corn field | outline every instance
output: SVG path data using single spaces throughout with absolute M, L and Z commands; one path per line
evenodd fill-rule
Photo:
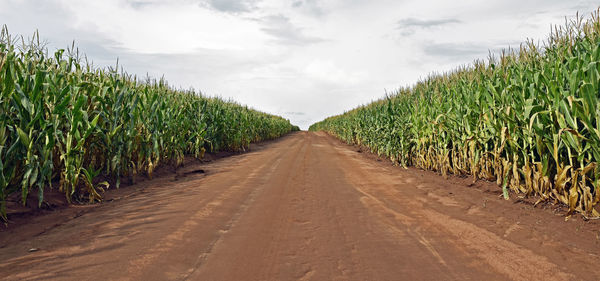
M 530 42 L 521 45 L 519 50 L 507 50 L 484 61 L 475 61 L 472 65 L 447 73 L 431 76 L 408 88 L 402 88 L 385 98 L 312 125 L 310 129 L 326 131 L 349 143 L 366 146 L 379 155 L 388 157 L 397 164 L 436 171 L 445 176 L 449 173 L 494 181 L 502 188 L 504 197 L 508 199 L 510 189 L 521 196 L 539 196 L 537 203 L 547 201 L 568 204 L 569 215 L 577 211 L 589 218 L 598 218 L 600 214 L 594 208 L 600 200 L 600 87 L 600 20 L 598 10 L 589 17 L 577 17 L 566 21 L 564 25 L 554 28 L 546 41 L 541 45 Z
M 107 181 L 98 182 L 98 178 L 111 179 L 118 188 L 121 176 L 132 176 L 142 173 L 151 177 L 154 169 L 163 163 L 181 165 L 186 155 L 202 158 L 205 152 L 221 150 L 236 151 L 245 150 L 251 142 L 280 137 L 296 128 L 286 119 L 253 110 L 235 103 L 216 98 L 207 98 L 193 91 L 175 90 L 163 80 L 147 79 L 142 81 L 115 68 L 101 69 L 92 67 L 74 48 L 57 51 L 51 56 L 36 36 L 27 42 L 12 37 L 4 26 L 0 36 L 0 214 L 6 221 L 6 201 L 8 196 L 18 192 L 24 205 L 28 196 L 37 196 L 39 204 L 44 201 L 44 188 L 56 188 L 63 192 L 68 200 L 101 200 L 103 191 L 110 186 Z

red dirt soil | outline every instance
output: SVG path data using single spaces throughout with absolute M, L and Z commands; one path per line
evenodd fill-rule
M 508 202 L 499 197 L 498 186 L 484 181 L 469 186 L 470 179 L 451 177 L 447 180 L 432 172 L 395 167 L 323 133 L 298 132 L 266 145 L 256 151 L 203 164 L 194 164 L 185 168 L 192 170 L 203 169 L 206 173 L 194 173 L 181 177 L 166 176 L 134 185 L 127 194 L 102 204 L 71 207 L 29 218 L 29 222 L 11 226 L 0 233 L 0 279 L 7 280 L 345 280 L 600 280 L 600 223 L 575 216 L 565 223 L 564 212 L 551 205 L 534 208 L 529 201 L 515 197 Z

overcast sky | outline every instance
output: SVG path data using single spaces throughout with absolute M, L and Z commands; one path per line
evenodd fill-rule
M 7 24 L 10 33 L 29 36 L 37 29 L 51 50 L 68 47 L 73 40 L 96 66 L 114 65 L 117 57 L 126 71 L 141 76 L 165 77 L 174 87 L 193 88 L 207 95 L 229 98 L 263 111 L 283 116 L 305 129 L 312 123 L 379 98 L 399 87 L 413 84 L 430 73 L 445 71 L 487 56 L 489 50 L 496 51 L 509 46 L 515 47 L 528 38 L 539 40 L 545 39 L 552 24 L 562 24 L 567 16 L 574 16 L 577 11 L 587 16 L 598 7 L 598 1 L 580 0 L 489 0 L 452 1 L 396 0 L 291 0 L 287 1 L 265 0 L 150 0 L 146 1 L 116 0 L 89 1 L 75 0 L 0 0 L 0 24 Z

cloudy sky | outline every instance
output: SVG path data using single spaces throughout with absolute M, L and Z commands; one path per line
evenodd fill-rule
M 389 0 L 139 0 L 105 0 L 101 1 L 63 0 L 0 0 L 0 24 L 7 24 L 10 33 L 29 36 L 37 29 L 51 50 L 68 47 L 73 40 L 96 66 L 114 65 L 117 58 L 127 72 L 142 76 L 165 77 L 172 86 L 197 89 L 207 95 L 229 98 L 263 111 L 283 116 L 305 129 L 312 123 L 376 99 L 399 87 L 413 84 L 430 73 L 446 71 L 488 55 L 488 50 L 496 51 L 509 46 L 516 47 L 526 39 L 543 40 L 549 32 L 552 24 L 562 24 L 567 16 L 574 16 L 576 12 L 587 15 L 598 8 L 598 2 L 587 0 L 473 0 L 457 1 Z

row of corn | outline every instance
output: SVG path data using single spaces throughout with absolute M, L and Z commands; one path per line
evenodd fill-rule
M 510 190 L 523 196 L 539 196 L 538 202 L 551 201 L 568 204 L 570 214 L 577 211 L 588 217 L 596 217 L 600 215 L 594 208 L 600 200 L 600 86 L 600 14 L 596 12 L 588 18 L 578 17 L 566 21 L 565 25 L 554 28 L 547 41 L 542 46 L 528 42 L 515 51 L 507 50 L 485 62 L 479 61 L 451 72 L 432 76 L 419 82 L 412 87 L 399 89 L 395 94 L 337 116 L 331 117 L 311 126 L 310 130 L 324 130 L 349 143 L 367 146 L 374 152 L 387 157 L 403 166 L 412 166 L 437 171 L 445 176 L 449 173 L 496 181 L 507 199 Z
M 6 199 L 19 193 L 18 199 L 25 203 L 28 196 L 37 196 L 39 203 L 43 202 L 45 188 L 56 188 L 65 193 L 68 200 L 100 200 L 102 191 L 109 185 L 97 179 L 108 179 L 118 187 L 120 176 L 133 176 L 142 173 L 151 177 L 154 169 L 164 163 L 180 165 L 187 154 L 201 159 L 206 151 L 226 150 L 233 151 L 244 150 L 252 142 L 280 137 L 295 128 L 288 120 L 253 110 L 235 103 L 216 98 L 206 98 L 193 91 L 175 90 L 162 80 L 147 79 L 140 81 L 135 77 L 109 69 L 93 68 L 75 49 L 59 50 L 50 56 L 37 37 L 27 42 L 16 41 L 4 27 L 0 35 L 0 215 L 6 220 Z

